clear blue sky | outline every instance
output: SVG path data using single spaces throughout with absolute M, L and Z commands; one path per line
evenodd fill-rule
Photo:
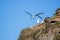
M 34 15 L 40 12 L 46 13 L 40 16 L 44 19 L 46 17 L 50 17 L 54 15 L 56 9 L 60 7 L 60 0 L 0 0 L 0 22 L 1 20 L 0 25 L 0 40 L 17 40 L 18 37 L 22 29 L 29 27 L 32 25 L 35 25 L 36 23 L 36 17 L 34 21 L 31 19 L 29 18 L 31 17 L 24 12 L 27 11 Z

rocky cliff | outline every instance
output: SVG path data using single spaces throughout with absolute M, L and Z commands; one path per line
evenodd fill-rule
M 19 40 L 60 40 L 60 9 L 59 7 L 56 11 L 56 12 L 53 17 L 47 17 L 45 18 L 43 23 L 39 24 L 36 25 L 31 28 L 27 28 L 22 30 L 20 35 L 18 39 Z

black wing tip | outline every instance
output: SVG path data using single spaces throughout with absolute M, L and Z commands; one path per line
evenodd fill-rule
M 26 13 L 28 12 L 26 11 L 25 11 Z
M 43 11 L 42 13 L 38 13 L 40 14 L 44 14 Z

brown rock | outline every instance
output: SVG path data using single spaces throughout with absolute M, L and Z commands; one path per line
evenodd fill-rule
M 45 18 L 44 23 L 35 25 L 33 28 L 27 28 L 21 31 L 21 33 L 18 39 L 19 40 L 60 40 L 60 9 L 59 7 L 56 11 L 55 15 L 53 17 L 49 18 Z

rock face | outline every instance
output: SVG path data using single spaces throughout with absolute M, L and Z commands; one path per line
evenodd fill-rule
M 44 22 L 40 24 L 38 24 L 34 26 L 31 28 L 27 28 L 22 30 L 20 35 L 18 39 L 19 40 L 60 40 L 60 9 L 59 7 L 56 11 L 55 15 L 53 17 L 49 18 L 50 17 L 45 18 Z

